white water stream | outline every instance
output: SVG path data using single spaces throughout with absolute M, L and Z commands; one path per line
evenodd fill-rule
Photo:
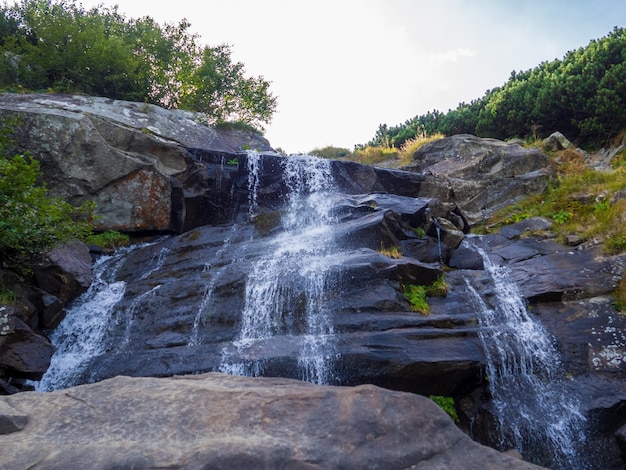
M 500 445 L 502 449 L 515 448 L 527 458 L 553 469 L 580 469 L 587 468 L 579 452 L 585 439 L 584 432 L 586 420 L 581 412 L 579 400 L 568 386 L 558 352 L 543 326 L 529 313 L 524 300 L 517 287 L 510 279 L 506 268 L 495 264 L 483 250 L 474 246 L 483 258 L 485 270 L 492 278 L 494 293 L 490 306 L 466 278 L 466 284 L 471 301 L 480 313 L 479 320 L 481 324 L 480 336 L 487 359 L 487 377 L 496 419 L 500 434 Z
M 282 231 L 267 241 L 268 247 L 267 254 L 254 262 L 246 283 L 240 333 L 233 345 L 224 348 L 221 371 L 232 374 L 257 376 L 263 373 L 265 362 L 258 354 L 261 350 L 270 348 L 273 341 L 279 339 L 286 343 L 295 344 L 301 379 L 317 383 L 329 383 L 332 378 L 333 332 L 325 297 L 330 270 L 336 263 L 337 248 L 334 241 L 332 207 L 333 179 L 329 161 L 305 155 L 284 159 L 283 180 L 288 189 L 282 220 Z M 259 176 L 251 174 L 249 178 L 251 212 L 255 209 Z M 247 165 L 250 172 L 258 171 L 261 165 L 256 161 Z M 255 160 L 259 155 L 249 154 L 249 160 Z
M 91 359 L 105 352 L 103 340 L 109 326 L 115 306 L 124 296 L 126 283 L 122 281 L 114 281 L 116 273 L 129 249 L 121 249 L 113 255 L 100 257 L 94 264 L 93 269 L 94 279 L 89 289 L 74 301 L 63 320 L 50 336 L 50 340 L 56 346 L 56 351 L 52 358 L 50 367 L 39 382 L 35 382 L 35 390 L 40 391 L 48 391 L 70 387 L 80 382 Z

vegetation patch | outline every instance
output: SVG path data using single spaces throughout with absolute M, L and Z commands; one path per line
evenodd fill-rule
M 615 291 L 615 300 L 614 305 L 617 310 L 621 312 L 626 312 L 626 272 L 625 272 L 617 287 Z
M 429 136 L 428 134 L 422 133 L 404 142 L 400 151 L 399 162 L 400 166 L 407 166 L 412 162 L 413 154 L 425 144 L 439 140 L 445 137 L 442 133 L 437 132 Z
M 130 244 L 130 239 L 128 235 L 114 230 L 109 230 L 99 233 L 95 233 L 90 235 L 85 238 L 85 242 L 90 245 L 94 245 L 106 249 L 115 249 Z
M 428 397 L 434 402 L 441 408 L 452 418 L 453 422 L 458 424 L 460 421 L 455 407 L 455 403 L 454 398 L 446 396 L 438 396 L 432 395 Z
M 327 146 L 322 148 L 317 148 L 311 151 L 310 154 L 317 156 L 321 158 L 336 159 L 340 159 L 344 158 L 348 156 L 352 153 L 349 149 L 331 146 Z
M 426 287 L 426 292 L 427 296 L 434 297 L 446 297 L 448 292 L 448 288 L 449 288 L 444 276 L 442 275 L 431 285 Z
M 200 44 L 198 35 L 190 32 L 191 25 L 185 18 L 176 23 L 160 25 L 152 17 L 127 18 L 116 7 L 110 8 L 101 4 L 87 9 L 77 0 L 33 0 L 17 2 L 5 2 L 0 7 L 0 55 L 4 64 L 0 69 L 0 91 L 19 92 L 48 90 L 52 92 L 84 94 L 145 103 L 145 112 L 151 103 L 169 109 L 185 109 L 204 113 L 207 124 L 217 124 L 255 132 L 270 121 L 277 107 L 277 99 L 269 91 L 270 83 L 261 76 L 246 76 L 243 64 L 231 60 L 231 45 L 205 46 Z
M 551 160 L 557 173 L 545 193 L 528 197 L 497 212 L 486 224 L 485 231 L 491 232 L 505 225 L 517 222 L 535 216 L 545 217 L 554 221 L 553 230 L 559 242 L 564 243 L 567 235 L 578 235 L 583 241 L 594 240 L 602 242 L 605 253 L 616 254 L 626 251 L 626 220 L 623 216 L 626 211 L 626 167 L 621 166 L 607 170 L 598 170 L 582 166 L 578 153 L 572 150 L 565 150 L 551 155 Z
M 399 259 L 403 257 L 401 250 L 398 246 L 394 245 L 391 246 L 387 248 L 383 246 L 382 241 L 381 244 L 381 248 L 377 251 L 380 253 L 390 258 L 397 259 Z
M 0 288 L 0 304 L 7 305 L 13 305 L 17 302 L 17 297 L 14 291 L 10 289 L 6 288 Z
M 446 297 L 448 290 L 448 286 L 444 276 L 442 275 L 432 284 L 428 286 L 424 285 L 409 284 L 403 285 L 403 294 L 411 306 L 412 311 L 427 315 L 430 313 L 430 307 L 427 301 L 427 297 Z
M 282 216 L 282 213 L 279 211 L 274 211 L 270 212 L 265 212 L 258 214 L 253 217 L 251 221 L 254 226 L 261 235 L 264 236 L 268 235 L 272 230 L 280 224 Z
M 23 266 L 24 261 L 51 248 L 57 244 L 73 238 L 85 239 L 92 232 L 95 204 L 88 202 L 79 207 L 75 207 L 63 200 L 49 195 L 46 187 L 38 182 L 41 175 L 40 163 L 29 154 L 15 154 L 16 144 L 13 133 L 20 123 L 14 119 L 0 120 L 0 253 L 7 263 L 17 266 Z
M 615 27 L 606 37 L 591 41 L 587 46 L 569 52 L 561 59 L 543 62 L 536 67 L 525 71 L 513 71 L 507 81 L 501 86 L 490 89 L 483 96 L 468 103 L 462 102 L 457 107 L 446 112 L 435 110 L 414 117 L 396 126 L 380 125 L 373 138 L 365 146 L 401 149 L 406 142 L 419 135 L 434 135 L 438 133 L 445 135 L 468 134 L 505 140 L 516 136 L 533 142 L 547 136 L 557 129 L 565 135 L 583 145 L 604 144 L 626 127 L 626 99 L 623 88 L 626 75 L 626 28 Z
M 232 130 L 237 130 L 251 133 L 253 134 L 262 135 L 262 131 L 258 129 L 253 125 L 248 122 L 240 120 L 234 121 L 221 121 L 214 124 L 215 127 L 218 128 Z
M 426 286 L 422 285 L 409 284 L 404 286 L 404 296 L 408 301 L 411 306 L 412 311 L 420 313 L 427 316 L 430 312 L 430 307 L 427 302 L 427 290 Z
M 363 164 L 371 165 L 375 165 L 391 161 L 397 161 L 399 157 L 399 153 L 398 149 L 379 146 L 368 146 L 357 149 L 352 153 L 344 158 Z

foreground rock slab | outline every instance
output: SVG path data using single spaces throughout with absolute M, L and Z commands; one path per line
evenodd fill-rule
M 525 469 L 540 468 L 473 442 L 455 426 L 445 413 L 429 400 L 417 395 L 390 391 L 368 385 L 351 388 L 319 386 L 287 379 L 238 377 L 212 373 L 204 375 L 182 376 L 170 378 L 136 378 L 118 377 L 97 383 L 44 394 L 29 392 L 1 398 L 0 411 L 8 409 L 28 421 L 24 429 L 0 436 L 3 469 L 91 468 L 198 468 L 225 469 L 276 468 L 305 469 L 328 468 L 383 469 Z

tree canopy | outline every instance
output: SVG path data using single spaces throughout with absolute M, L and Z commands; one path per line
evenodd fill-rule
M 545 62 L 530 70 L 521 72 L 513 71 L 505 85 L 487 91 L 484 96 L 469 103 L 460 103 L 457 108 L 444 113 L 436 110 L 417 116 L 397 126 L 380 125 L 374 137 L 367 145 L 400 147 L 408 140 L 418 135 L 471 133 L 478 136 L 504 139 L 514 137 L 544 137 L 558 130 L 583 145 L 604 142 L 626 128 L 626 29 L 616 27 L 610 34 L 598 40 L 593 40 L 585 47 L 567 53 L 563 59 Z
M 269 90 L 270 83 L 262 77 L 247 77 L 243 64 L 232 61 L 230 45 L 200 46 L 197 35 L 189 33 L 190 24 L 186 19 L 174 24 L 160 25 L 148 16 L 136 19 L 126 18 L 116 7 L 110 8 L 101 5 L 87 10 L 75 0 L 23 0 L 13 5 L 0 7 L 0 90 L 17 92 L 50 90 L 55 92 L 80 93 L 124 100 L 146 102 L 169 108 L 179 108 L 207 113 L 210 122 L 240 121 L 257 126 L 270 122 L 277 105 L 276 99 Z

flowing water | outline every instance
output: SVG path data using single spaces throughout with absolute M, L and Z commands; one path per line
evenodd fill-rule
M 94 279 L 88 290 L 74 301 L 63 320 L 50 336 L 50 340 L 56 346 L 56 351 L 52 358 L 50 366 L 40 381 L 34 384 L 37 391 L 49 391 L 69 387 L 78 383 L 87 366 L 90 359 L 105 352 L 103 339 L 112 320 L 112 316 L 115 305 L 123 298 L 127 284 L 122 281 L 114 281 L 116 272 L 129 250 L 122 249 L 114 255 L 101 257 L 94 263 L 93 270 Z
M 487 374 L 500 440 L 498 447 L 502 449 L 515 448 L 529 460 L 553 469 L 579 469 L 588 468 L 579 452 L 584 444 L 586 420 L 581 412 L 579 400 L 569 387 L 561 366 L 560 356 L 551 339 L 541 324 L 533 319 L 517 287 L 510 279 L 506 268 L 495 264 L 482 249 L 474 246 L 483 257 L 485 270 L 490 276 L 493 283 L 493 298 L 489 305 L 466 278 L 466 284 L 471 301 L 480 313 L 479 320 L 482 326 L 480 336 L 487 359 Z
M 232 374 L 257 376 L 263 373 L 265 361 L 257 355 L 259 350 L 270 348 L 275 339 L 292 344 L 297 351 L 297 361 L 301 379 L 317 383 L 328 383 L 332 380 L 333 330 L 325 294 L 328 283 L 333 282 L 331 271 L 335 267 L 337 250 L 333 234 L 332 197 L 334 187 L 330 161 L 304 155 L 288 157 L 283 163 L 283 181 L 288 189 L 282 217 L 282 231 L 268 241 L 267 254 L 254 262 L 246 283 L 240 334 L 234 344 L 224 349 L 221 371 Z M 256 208 L 256 191 L 259 183 L 258 162 L 248 163 L 251 216 Z

